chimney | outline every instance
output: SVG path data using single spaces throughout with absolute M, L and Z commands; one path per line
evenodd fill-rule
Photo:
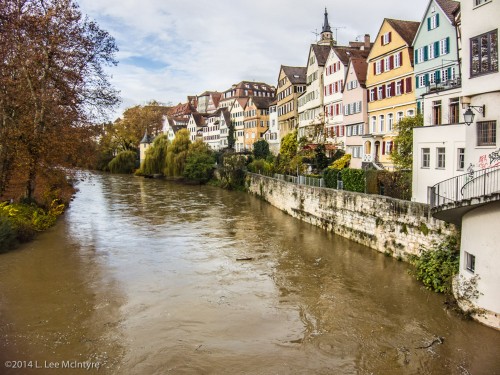
M 365 49 L 369 49 L 371 47 L 370 36 L 369 34 L 365 34 L 364 39 L 364 43 Z

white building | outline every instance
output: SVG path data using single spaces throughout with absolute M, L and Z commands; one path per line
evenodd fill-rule
M 280 146 L 280 133 L 278 117 L 277 106 L 277 102 L 275 101 L 269 106 L 269 128 L 264 135 L 264 139 L 268 142 L 271 153 L 275 155 L 279 154 Z

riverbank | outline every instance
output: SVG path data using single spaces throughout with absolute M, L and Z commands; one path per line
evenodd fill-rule
M 457 230 L 455 226 L 433 218 L 428 205 L 381 196 L 294 184 L 273 178 L 256 174 L 248 173 L 246 179 L 246 186 L 249 192 L 294 217 L 386 254 L 402 260 L 408 261 L 411 256 L 419 256 L 422 249 L 430 249 L 434 243 L 442 242 L 449 236 L 457 236 Z

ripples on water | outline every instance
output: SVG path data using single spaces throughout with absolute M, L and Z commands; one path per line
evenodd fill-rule
M 183 186 L 161 181 L 122 176 L 92 175 L 79 185 L 80 190 L 65 217 L 55 228 L 19 250 L 0 256 L 0 319 L 5 323 L 0 330 L 0 357 L 5 360 L 89 360 L 103 363 L 99 373 L 110 374 L 500 374 L 499 333 L 474 322 L 465 321 L 443 309 L 443 298 L 424 289 L 409 276 L 405 264 L 296 220 L 261 201 L 245 194 L 204 186 Z M 433 345 L 428 349 L 416 349 L 430 342 L 436 336 L 445 336 L 445 343 Z M 24 374 L 31 372 L 9 371 L 0 366 L 0 373 Z M 52 374 L 54 370 L 37 369 L 36 374 Z

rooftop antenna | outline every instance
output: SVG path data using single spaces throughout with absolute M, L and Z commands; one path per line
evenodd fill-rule
M 343 29 L 347 28 L 344 26 L 340 26 L 342 27 L 332 27 L 330 28 L 335 30 L 335 40 L 338 44 L 338 31 L 339 29 Z
M 320 33 L 319 34 L 316 28 L 315 31 L 312 31 L 313 35 L 314 33 L 316 37 L 316 43 L 318 40 L 318 35 L 319 37 Z

